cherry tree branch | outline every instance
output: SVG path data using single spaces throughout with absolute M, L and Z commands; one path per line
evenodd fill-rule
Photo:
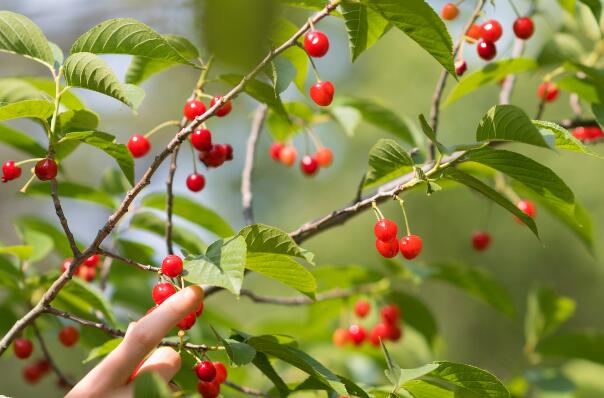
M 111 252 L 102 249 L 98 249 L 97 253 L 103 256 L 117 260 L 129 265 L 133 266 L 145 271 L 155 272 L 156 273 L 160 272 L 161 268 L 143 264 L 139 263 L 127 258 Z
M 180 145 L 172 152 L 166 185 L 166 213 L 165 236 L 166 245 L 168 254 L 174 254 L 172 234 L 173 230 L 173 201 L 174 197 L 173 190 L 173 182 L 177 167 L 177 161 Z
M 254 160 L 258 137 L 263 127 L 266 117 L 268 109 L 267 105 L 263 104 L 258 107 L 258 108 L 255 114 L 247 143 L 245 163 L 242 174 L 242 179 L 241 188 L 243 212 L 244 218 L 246 225 L 254 224 L 253 206 L 252 177 L 254 166 Z
M 37 326 L 35 322 L 32 322 L 31 326 L 38 341 L 43 354 L 45 358 L 49 364 L 51 368 L 58 378 L 61 383 L 71 388 L 75 384 L 65 376 L 56 363 L 52 357 L 48 349 L 44 339 Z
M 74 256 L 78 256 L 80 252 L 79 248 L 78 248 L 74 237 L 71 231 L 64 213 L 60 200 L 58 193 L 58 183 L 56 179 L 52 179 L 50 182 L 51 188 L 51 195 L 53 202 L 56 214 L 59 220 Z

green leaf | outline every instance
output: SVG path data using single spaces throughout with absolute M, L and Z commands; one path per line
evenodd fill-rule
M 7 104 L 5 103 L 0 104 L 0 121 L 9 120 L 19 118 L 35 118 L 45 120 L 51 116 L 54 110 L 54 105 L 52 102 L 45 100 L 25 100 Z
M 426 375 L 430 373 L 439 368 L 440 364 L 438 363 L 431 363 L 424 365 L 417 368 L 409 369 L 402 369 L 399 384 L 401 387 L 405 383 L 412 380 L 417 379 Z
M 25 133 L 14 129 L 8 126 L 0 124 L 0 141 L 33 157 L 45 157 L 48 151 L 35 140 Z
M 303 126 L 298 123 L 291 123 L 289 117 L 285 118 L 280 114 L 270 111 L 268 115 L 267 122 L 270 132 L 274 139 L 281 142 L 285 141 L 295 134 L 303 130 Z M 286 111 L 291 117 L 299 119 L 303 123 L 308 125 L 313 123 L 314 113 L 313 109 L 305 103 L 301 102 L 288 102 L 284 104 Z
M 242 236 L 235 237 L 217 241 L 210 245 L 205 254 L 192 258 L 186 258 L 185 263 L 186 276 L 184 274 L 184 279 L 191 283 L 200 284 L 205 284 L 222 287 L 230 291 L 234 294 L 238 296 L 242 286 L 246 257 L 246 242 Z
M 596 21 L 599 21 L 601 16 L 602 7 L 601 0 L 579 0 L 579 1 L 587 6 L 591 11 Z
M 306 94 L 305 82 L 308 70 L 309 62 L 308 56 L 304 50 L 296 46 L 286 49 L 279 57 L 287 58 L 294 67 L 297 72 L 294 81 L 300 92 Z M 286 19 L 282 18 L 278 18 L 275 22 L 273 27 L 271 36 L 273 47 L 279 46 L 295 34 L 299 30 L 298 26 Z
M 340 6 L 347 29 L 351 56 L 351 60 L 354 62 L 362 52 L 371 47 L 385 32 L 389 26 L 389 22 L 379 13 L 363 4 L 348 0 L 341 2 Z
M 0 286 L 3 288 L 10 288 L 13 294 L 14 292 L 16 297 L 22 293 L 22 290 L 19 283 L 22 279 L 18 268 L 7 258 L 3 256 L 0 256 Z M 7 330 L 11 327 L 13 323 L 6 325 L 6 329 L 3 329 L 5 320 L 3 317 L 8 314 L 5 313 L 4 308 L 0 307 L 0 330 Z
M 78 278 L 73 278 L 70 282 L 63 287 L 53 302 L 53 306 L 71 312 L 87 317 L 94 315 L 95 311 L 99 311 L 104 315 L 106 322 L 114 326 L 116 322 L 111 305 L 103 296 L 101 292 L 94 286 Z
M 123 194 L 128 191 L 129 187 L 129 183 L 122 173 L 119 170 L 111 168 L 106 171 L 103 175 L 101 182 L 101 189 L 107 193 L 111 195 L 119 195 Z
M 298 246 L 294 240 L 285 232 L 274 227 L 261 224 L 255 224 L 244 227 L 239 233 L 246 241 L 248 252 L 257 253 L 263 253 L 280 254 L 297 257 L 305 260 L 314 266 L 314 254 Z
M 225 349 L 230 360 L 232 366 L 242 366 L 252 362 L 256 355 L 256 350 L 251 346 L 245 343 L 236 340 L 230 339 L 225 339 L 210 325 L 211 330 L 222 345 Z
M 50 95 L 31 84 L 23 78 L 6 77 L 4 78 L 0 78 L 0 103 L 12 103 L 27 100 L 40 100 L 53 101 L 52 97 L 54 94 L 54 81 L 53 84 L 53 94 Z
M 104 343 L 100 346 L 94 348 L 90 351 L 88 355 L 82 362 L 84 364 L 88 363 L 94 360 L 104 357 L 113 351 L 123 340 L 123 338 L 115 338 L 110 340 L 109 340 Z
M 54 63 L 54 57 L 48 41 L 41 29 L 29 19 L 22 15 L 8 11 L 0 11 L 0 32 L 3 32 L 0 36 L 0 51 L 21 55 L 30 58 L 43 64 L 52 70 Z
M 436 133 L 433 129 L 432 126 L 428 123 L 423 114 L 420 114 L 418 118 L 423 132 L 426 137 L 433 143 L 441 154 L 445 154 L 452 153 L 452 151 L 439 142 L 436 137 Z
M 253 363 L 274 385 L 278 391 L 280 397 L 286 397 L 289 395 L 290 389 L 273 367 L 267 356 L 263 353 L 257 352 L 255 357 Z
M 231 236 L 235 233 L 231 227 L 222 217 L 212 210 L 193 200 L 184 196 L 176 195 L 173 199 L 173 214 L 174 214 L 211 232 L 222 238 Z M 165 211 L 166 201 L 164 193 L 152 193 L 143 198 L 142 206 L 156 209 L 161 211 Z
M 443 21 L 427 2 L 423 0 L 367 0 L 368 5 L 382 14 L 382 16 L 396 27 L 404 32 L 430 54 L 448 71 L 455 77 L 455 69 L 453 64 L 452 49 L 452 41 L 448 31 Z
M 38 232 L 51 238 L 52 239 L 54 248 L 58 250 L 61 256 L 66 258 L 72 256 L 72 253 L 68 242 L 63 232 L 53 225 L 42 219 L 31 216 L 23 216 L 14 221 L 14 225 L 19 232 L 21 236 L 26 237 L 30 231 Z
M 578 0 L 557 0 L 559 5 L 567 12 L 573 15 L 575 14 L 576 2 Z
M 135 110 L 136 110 L 142 101 L 145 93 L 141 89 L 134 85 L 122 84 L 105 61 L 96 55 L 88 52 L 79 52 L 69 56 L 65 62 L 64 67 L 64 73 L 67 84 L 72 87 L 78 87 L 98 92 L 112 97 L 122 102 Z
M 72 132 L 67 134 L 59 140 L 58 145 L 60 145 L 69 142 L 81 142 L 95 147 L 103 151 L 108 155 L 113 157 L 131 185 L 134 185 L 134 162 L 130 152 L 124 144 L 116 144 L 114 136 L 106 133 L 95 131 L 86 131 L 84 132 Z
M 82 131 L 95 130 L 100 122 L 100 118 L 98 114 L 92 111 L 85 109 L 76 109 L 63 112 L 58 115 L 57 124 L 58 128 L 62 131 L 63 134 L 70 132 Z
M 280 97 L 276 96 L 273 87 L 256 79 L 248 81 L 243 91 L 258 101 L 267 105 L 278 114 L 288 120 L 288 116 L 282 103 Z M 231 74 L 219 76 L 219 79 L 230 85 L 235 86 L 243 80 L 243 76 Z
M 33 248 L 33 253 L 29 257 L 29 262 L 32 263 L 42 260 L 51 253 L 55 246 L 52 237 L 45 233 L 31 229 L 18 227 L 17 229 L 18 234 L 23 242 Z
M 292 82 L 296 76 L 297 72 L 295 67 L 290 60 L 284 57 L 276 57 L 271 63 L 271 71 L 272 69 L 271 77 L 276 97 L 277 96 L 286 90 Z
M 58 186 L 58 193 L 60 197 L 67 198 L 95 203 L 106 207 L 112 209 L 116 208 L 116 204 L 113 198 L 105 192 L 88 186 L 70 182 L 62 181 Z M 38 183 L 30 186 L 27 192 L 28 194 L 37 195 L 50 196 L 51 190 L 49 184 Z
M 592 103 L 604 103 L 604 90 L 601 89 L 594 80 L 588 77 L 584 77 L 580 78 L 576 76 L 566 76 L 556 81 L 556 85 L 559 89 L 574 93 L 575 93 L 584 101 Z
M 412 170 L 413 162 L 409 154 L 395 141 L 391 139 L 380 139 L 371 149 L 369 153 L 368 170 L 363 187 L 367 187 L 376 186 L 400 176 Z
M 541 339 L 550 335 L 554 332 L 574 314 L 575 308 L 575 301 L 570 298 L 558 295 L 553 289 L 546 287 L 539 287 L 531 290 L 528 296 L 527 305 L 527 310 L 525 318 L 525 335 L 526 343 L 528 347 L 534 348 Z
M 147 231 L 157 235 L 163 238 L 165 235 L 165 221 L 152 212 L 139 212 L 133 216 L 130 222 L 132 227 Z M 195 233 L 188 229 L 178 226 L 173 226 L 172 237 L 175 243 L 187 251 L 193 254 L 200 254 L 206 247 L 204 243 L 197 237 Z
M 604 334 L 594 331 L 584 331 L 553 335 L 542 340 L 537 346 L 537 352 L 545 356 L 554 357 L 558 357 L 570 359 L 582 359 L 594 362 L 600 364 L 604 364 Z
M 540 66 L 554 65 L 558 65 L 566 61 L 580 59 L 585 51 L 579 39 L 570 33 L 556 32 L 543 47 L 537 58 L 537 61 Z
M 137 376 L 134 381 L 134 398 L 171 398 L 173 395 L 167 384 L 157 372 L 143 372 Z
M 357 109 L 351 106 L 334 105 L 327 111 L 331 116 L 336 123 L 341 127 L 348 136 L 353 137 L 357 128 L 360 124 L 363 118 L 362 113 Z
M 25 245 L 17 245 L 13 246 L 8 246 L 0 247 L 0 254 L 7 254 L 12 255 L 16 257 L 22 261 L 27 260 L 33 253 L 33 247 Z
M 531 120 L 522 109 L 512 105 L 498 105 L 489 109 L 489 110 L 481 120 L 476 132 L 476 137 L 477 141 L 515 141 L 537 146 L 549 148 L 543 137 L 537 128 L 532 124 Z
M 472 189 L 482 194 L 509 211 L 521 220 L 524 224 L 528 226 L 535 235 L 539 237 L 536 225 L 533 219 L 520 210 L 511 202 L 505 197 L 478 179 L 457 169 L 451 168 L 447 168 L 444 172 L 445 177 L 467 186 Z
M 527 58 L 515 58 L 489 63 L 481 69 L 469 74 L 456 85 L 450 93 L 445 102 L 445 106 L 450 104 L 481 87 L 493 83 L 497 83 L 507 76 L 522 73 L 536 69 L 538 65 L 534 60 Z
M 399 364 L 393 359 L 388 351 L 384 342 L 380 338 L 380 345 L 385 358 L 388 369 L 385 370 L 385 374 L 388 379 L 395 388 L 398 388 L 403 373 L 401 368 Z
M 54 79 L 36 76 L 32 76 L 30 77 L 20 77 L 18 79 L 41 91 L 50 97 L 54 97 L 56 89 Z M 61 105 L 72 110 L 85 108 L 84 104 L 79 99 L 76 95 L 68 91 L 64 91 L 61 97 Z M 63 90 L 64 86 L 59 88 Z
M 421 301 L 417 298 L 402 291 L 394 291 L 388 295 L 388 302 L 396 303 L 399 307 L 405 309 L 405 324 L 411 327 L 423 335 L 428 345 L 433 347 L 436 342 L 436 338 L 438 333 L 438 328 L 436 320 L 429 308 Z
M 533 124 L 540 129 L 542 134 L 548 143 L 552 140 L 549 138 L 553 136 L 553 145 L 556 149 L 572 151 L 582 153 L 596 157 L 601 158 L 601 156 L 590 151 L 587 148 L 581 141 L 577 139 L 567 130 L 561 126 L 553 122 L 545 121 L 533 120 Z

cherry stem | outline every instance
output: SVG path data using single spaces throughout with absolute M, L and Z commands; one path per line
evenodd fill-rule
M 165 122 L 164 122 L 156 126 L 145 134 L 144 135 L 145 138 L 149 138 L 156 133 L 162 129 L 169 126 L 179 126 L 181 121 L 177 120 L 170 120 Z
M 204 87 L 208 80 L 207 79 L 208 74 L 213 62 L 214 56 L 212 55 L 204 66 L 200 74 L 198 81 L 196 85 L 196 95 L 200 96 L 203 92 Z
M 15 166 L 21 166 L 28 163 L 30 163 L 37 162 L 46 158 L 33 158 L 31 159 L 23 160 L 15 163 Z
M 310 127 L 306 127 L 307 132 L 316 148 L 317 149 L 322 147 L 322 145 L 318 136 L 314 130 Z
M 191 150 L 192 156 L 193 169 L 195 174 L 197 174 L 197 173 L 196 154 L 192 144 L 189 141 L 189 146 Z
M 311 31 L 315 31 L 314 23 L 313 23 L 312 19 L 309 18 L 308 21 Z
M 299 47 L 306 53 L 309 60 L 314 74 L 318 83 L 322 81 L 319 74 L 318 70 L 315 63 L 314 62 L 313 58 L 309 55 L 305 48 L 298 42 L 296 42 L 296 45 Z
M 26 183 L 20 190 L 21 193 L 26 193 L 27 191 L 27 190 L 36 177 L 34 173 L 34 169 L 31 170 L 32 174 L 32 175 Z
M 519 19 L 521 16 L 518 10 L 514 4 L 512 0 L 508 0 L 509 3 L 514 12 Z
M 404 200 L 397 196 L 396 199 L 398 200 L 402 210 L 405 224 L 408 236 L 411 235 L 411 232 L 404 204 Z
M 384 219 L 384 217 L 382 213 L 377 205 L 375 201 L 373 202 L 372 203 L 372 209 L 378 220 L 378 221 Z

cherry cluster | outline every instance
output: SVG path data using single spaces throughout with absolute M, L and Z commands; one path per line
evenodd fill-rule
M 329 40 L 326 34 L 314 28 L 306 34 L 304 38 L 304 42 L 303 46 L 309 57 L 318 58 L 322 57 L 327 54 L 329 47 Z M 328 81 L 322 81 L 319 77 L 313 62 L 312 64 L 317 77 L 317 81 L 310 89 L 310 97 L 318 106 L 327 106 L 331 104 L 335 93 L 335 89 L 332 83 Z
M 333 153 L 330 148 L 322 146 L 318 146 L 314 154 L 303 156 L 300 162 L 300 168 L 303 174 L 307 176 L 314 176 L 319 170 L 319 168 L 327 168 L 333 163 Z M 296 162 L 297 154 L 296 148 L 291 145 L 285 145 L 279 142 L 275 142 L 271 144 L 269 151 L 270 157 L 274 160 L 281 163 L 289 168 Z
M 216 398 L 220 393 L 220 385 L 225 382 L 227 378 L 227 370 L 224 364 L 220 362 L 214 362 L 207 360 L 200 361 L 195 365 L 194 370 L 199 380 L 197 387 L 198 391 L 202 396 L 204 398 Z
M 77 267 L 75 275 L 87 282 L 92 282 L 96 277 L 97 273 L 97 269 L 101 261 L 101 257 L 98 255 L 92 255 L 85 260 L 81 265 Z M 71 265 L 73 260 L 72 258 L 67 258 L 61 266 L 61 271 L 62 273 L 66 272 Z
M 338 347 L 342 347 L 348 344 L 356 346 L 360 346 L 367 341 L 376 347 L 379 347 L 381 341 L 387 340 L 395 342 L 400 340 L 403 334 L 400 311 L 399 307 L 393 304 L 387 304 L 380 311 L 380 321 L 372 327 L 369 335 L 363 326 L 357 323 L 352 324 L 348 329 L 338 328 L 334 331 L 332 338 L 333 343 Z M 358 300 L 354 307 L 354 312 L 359 319 L 367 318 L 371 310 L 371 306 L 369 302 L 365 300 Z
M 585 127 L 578 127 L 572 130 L 573 136 L 584 143 L 594 143 L 604 141 L 604 133 L 599 126 L 587 126 Z
M 56 161 L 50 158 L 45 158 L 43 159 L 36 159 L 28 160 L 17 163 L 12 160 L 6 161 L 2 166 L 2 182 L 6 183 L 7 182 L 19 178 L 22 173 L 22 169 L 19 165 L 35 160 L 36 162 L 33 172 L 38 179 L 42 181 L 48 181 L 54 179 L 58 173 L 58 167 Z
M 422 252 L 422 239 L 417 235 L 411 234 L 407 226 L 407 235 L 403 236 L 399 241 L 397 237 L 398 231 L 397 224 L 393 221 L 384 217 L 376 206 L 374 207 L 378 219 L 374 227 L 374 234 L 376 238 L 375 246 L 378 252 L 385 258 L 393 258 L 400 252 L 405 259 L 410 260 L 415 258 Z M 405 222 L 408 223 L 404 212 Z

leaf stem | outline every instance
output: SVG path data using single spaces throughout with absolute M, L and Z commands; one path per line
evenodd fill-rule
M 397 195 L 396 198 L 398 201 L 401 207 L 403 214 L 405 224 L 407 233 L 407 235 L 411 235 L 411 231 L 410 228 L 406 211 L 404 204 L 404 200 Z

